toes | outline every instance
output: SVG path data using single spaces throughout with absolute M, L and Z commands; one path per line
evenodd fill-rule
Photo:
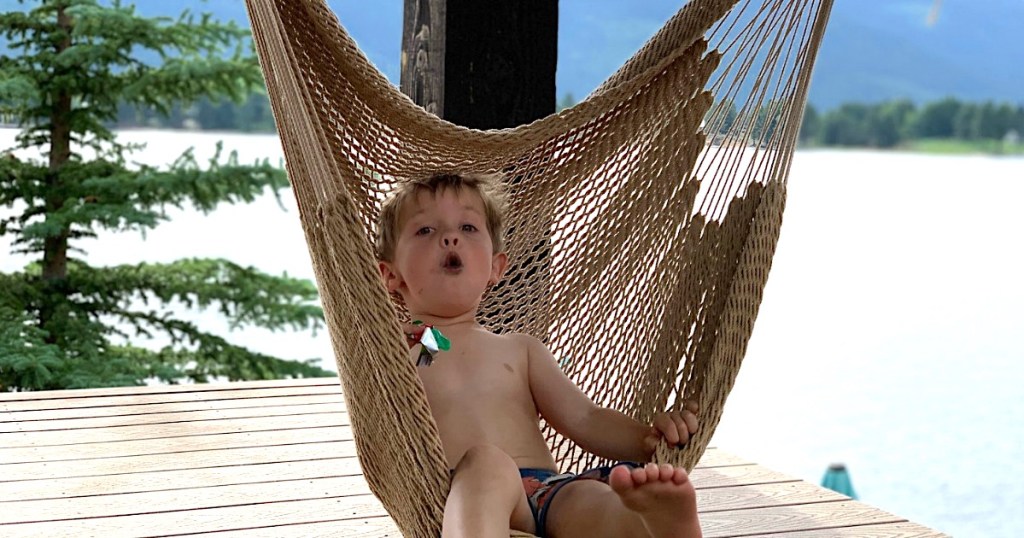
M 659 467 L 659 480 L 664 481 L 669 481 L 673 479 L 674 471 L 674 467 L 670 464 L 666 463 L 662 463 Z
M 648 475 L 646 467 L 641 467 L 637 468 L 634 468 L 630 473 L 633 479 L 634 485 L 640 485 L 645 484 L 648 480 Z
M 619 466 L 612 469 L 609 478 L 608 483 L 614 491 L 620 494 L 632 488 L 635 482 L 635 477 L 629 468 Z
M 682 485 L 689 481 L 688 474 L 684 468 L 665 463 L 661 464 L 649 463 L 642 467 L 638 467 L 631 470 L 621 466 L 613 468 L 609 480 L 609 484 L 619 491 L 643 485 L 648 483 L 663 482 L 671 482 L 677 485 Z
M 645 482 L 654 482 L 659 480 L 660 470 L 658 464 L 652 463 L 648 463 L 644 468 L 646 476 Z

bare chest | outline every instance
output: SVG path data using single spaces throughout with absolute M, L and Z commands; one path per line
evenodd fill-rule
M 529 388 L 526 354 L 508 346 L 494 346 L 490 349 L 478 346 L 460 352 L 455 349 L 450 352 L 439 355 L 431 366 L 418 369 L 434 414 L 455 412 L 472 414 L 475 409 L 482 411 L 496 405 L 512 407 L 534 406 Z

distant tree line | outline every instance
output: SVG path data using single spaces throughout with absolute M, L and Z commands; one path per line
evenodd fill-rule
M 976 103 L 950 98 L 917 106 L 909 100 L 894 100 L 871 104 L 848 103 L 823 113 L 811 104 L 806 107 L 799 139 L 801 144 L 807 146 L 833 146 L 893 148 L 910 141 L 925 139 L 947 139 L 967 141 L 1010 141 L 1017 143 L 1024 138 L 1024 106 L 990 101 Z M 116 126 L 122 128 L 153 128 L 274 133 L 275 126 L 268 98 L 264 92 L 253 92 L 242 103 L 204 98 L 186 107 L 174 105 L 168 114 L 153 110 L 124 105 L 119 108 Z M 782 108 L 770 101 L 759 108 L 752 122 L 748 122 L 748 134 L 753 141 L 770 138 L 778 121 Z M 733 102 L 720 102 L 709 111 L 707 127 L 721 134 L 728 132 L 740 116 Z M 570 92 L 557 102 L 559 111 L 572 106 L 577 102 Z
M 893 148 L 910 141 L 924 139 L 950 139 L 968 141 L 1010 141 L 1016 145 L 1024 134 L 1024 106 L 990 101 L 975 103 L 948 98 L 918 106 L 908 100 L 894 100 L 874 104 L 848 103 L 822 114 L 809 104 L 805 112 L 800 137 L 800 142 L 807 145 Z
M 118 108 L 117 127 L 122 128 L 185 129 L 197 130 L 259 132 L 271 133 L 276 131 L 268 96 L 263 92 L 252 92 L 241 104 L 228 99 L 211 99 L 205 97 L 187 106 L 177 104 L 173 105 L 167 114 L 152 108 L 144 108 L 123 104 Z

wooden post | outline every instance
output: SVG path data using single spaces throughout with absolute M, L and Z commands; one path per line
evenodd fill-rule
M 480 129 L 510 128 L 537 120 L 555 112 L 555 75 L 557 56 L 557 0 L 405 0 L 401 74 L 401 90 L 428 111 L 459 125 Z M 546 237 L 535 250 L 538 262 L 517 285 L 547 288 L 550 241 Z M 502 320 L 494 329 L 501 333 L 502 327 L 516 327 L 517 314 L 499 305 L 495 311 L 482 313 Z M 545 339 L 546 327 L 534 326 L 534 335 Z M 507 179 L 514 189 L 522 177 L 512 174 Z
M 401 90 L 427 110 L 453 123 L 480 129 L 509 128 L 541 118 L 555 112 L 555 72 L 557 56 L 557 0 L 405 0 L 404 9 L 401 78 Z

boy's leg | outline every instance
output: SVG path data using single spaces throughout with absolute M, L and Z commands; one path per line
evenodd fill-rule
M 446 502 L 442 533 L 442 538 L 508 538 L 510 527 L 527 532 L 533 532 L 535 526 L 533 516 L 524 492 L 519 470 L 514 461 L 499 448 L 489 445 L 481 445 L 468 450 L 455 469 L 450 492 Z
M 701 536 L 696 507 L 696 493 L 685 471 L 671 466 L 650 464 L 631 470 L 621 466 L 613 469 L 608 484 L 595 480 L 579 480 L 565 485 L 551 499 L 546 520 L 547 535 L 553 538 L 646 537 L 661 538 L 688 538 Z

